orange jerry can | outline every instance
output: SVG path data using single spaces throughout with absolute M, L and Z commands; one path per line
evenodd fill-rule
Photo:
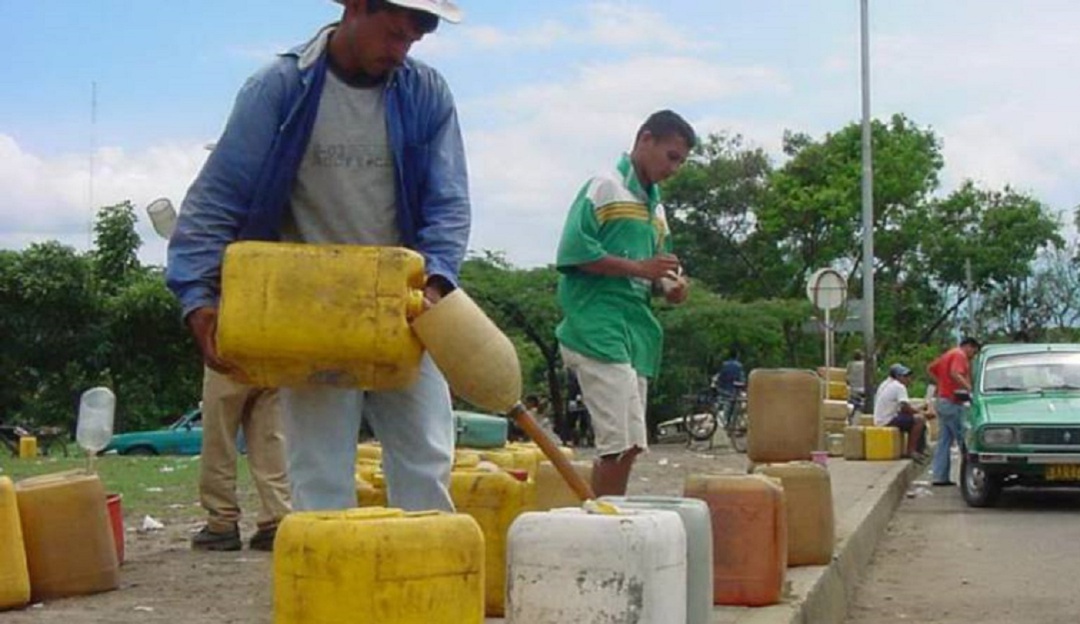
M 709 506 L 713 535 L 713 604 L 748 606 L 763 606 L 777 603 L 781 599 L 787 565 L 787 517 L 783 487 L 778 480 L 762 475 L 725 474 L 721 475 L 691 475 L 686 479 L 684 496 L 703 500 Z
M 105 489 L 97 476 L 73 471 L 28 478 L 15 483 L 16 496 L 25 546 L 32 598 L 35 602 L 112 590 L 119 586 L 119 565 L 112 524 L 108 515 Z

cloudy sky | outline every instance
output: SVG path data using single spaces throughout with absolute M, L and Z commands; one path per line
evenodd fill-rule
M 785 128 L 820 136 L 859 119 L 859 0 L 459 0 L 466 12 L 465 24 L 444 27 L 414 47 L 414 55 L 441 69 L 456 95 L 468 152 L 474 208 L 473 249 L 501 250 L 519 267 L 550 263 L 566 208 L 587 175 L 607 167 L 629 144 L 643 117 L 660 107 L 680 110 L 702 133 L 733 132 L 777 155 Z M 163 263 L 164 247 L 150 229 L 142 208 L 161 195 L 178 204 L 220 130 L 241 81 L 271 57 L 336 18 L 341 8 L 328 0 L 34 0 L 0 0 L 0 50 L 7 61 L 0 87 L 0 248 L 20 249 L 35 241 L 54 239 L 84 249 L 93 207 L 131 200 L 139 209 L 144 262 Z M 1080 201 L 1080 126 L 1074 116 L 1080 96 L 1080 1 L 1063 0 L 871 0 L 872 110 L 879 118 L 900 112 L 933 129 L 944 142 L 946 192 L 968 177 L 995 188 L 1008 184 L 1037 196 L 1056 210 L 1070 212 Z

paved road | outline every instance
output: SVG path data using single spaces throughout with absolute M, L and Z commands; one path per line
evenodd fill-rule
M 891 522 L 849 610 L 848 624 L 875 624 L 909 622 L 1004 624 L 1073 624 L 1080 621 L 1080 490 L 1006 490 L 996 509 L 970 509 L 963 501 L 957 488 L 921 487 L 922 495 L 905 499 Z

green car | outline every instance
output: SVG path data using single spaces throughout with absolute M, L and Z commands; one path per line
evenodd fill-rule
M 201 452 L 202 436 L 201 409 L 197 408 L 186 413 L 167 428 L 158 430 L 130 432 L 114 435 L 109 444 L 101 453 L 115 452 L 124 455 L 197 455 Z
M 968 505 L 975 507 L 993 506 L 1003 487 L 1080 485 L 1080 344 L 1003 344 L 985 346 L 973 365 L 973 393 L 965 429 L 961 469 L 961 492 Z

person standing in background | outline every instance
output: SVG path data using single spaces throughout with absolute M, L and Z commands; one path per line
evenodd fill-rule
M 203 435 L 200 462 L 199 492 L 200 502 L 208 514 L 207 523 L 190 539 L 193 550 L 234 551 L 242 548 L 239 526 L 241 513 L 237 488 L 238 432 L 243 432 L 246 446 L 249 470 L 260 500 L 261 511 L 256 520 L 257 529 L 249 542 L 249 549 L 271 551 L 279 522 L 290 512 L 288 480 L 286 476 L 284 438 L 281 429 L 281 408 L 278 393 L 275 389 L 255 388 L 239 383 L 207 367 L 204 371 L 202 410 Z
M 865 372 L 865 364 L 863 354 L 861 350 L 855 350 L 852 355 L 852 359 L 847 363 L 846 368 L 845 380 L 851 395 L 863 396 L 865 393 L 865 380 L 864 376 Z
M 950 480 L 951 464 L 951 448 L 954 442 L 962 446 L 965 409 L 965 400 L 956 394 L 960 389 L 970 394 L 972 389 L 971 374 L 971 361 L 982 347 L 975 338 L 966 337 L 960 343 L 937 358 L 927 368 L 927 372 L 935 381 L 937 388 L 937 398 L 935 404 L 935 410 L 939 423 L 939 437 L 932 464 L 933 485 L 938 486 L 956 485 Z
M 659 373 L 663 331 L 650 306 L 653 295 L 662 295 L 669 303 L 681 303 L 688 295 L 688 284 L 673 253 L 667 219 L 660 201 L 659 183 L 673 175 L 687 158 L 697 139 L 692 127 L 678 114 L 668 110 L 653 113 L 638 130 L 631 152 L 624 155 L 610 174 L 593 177 L 582 187 L 569 212 L 557 251 L 558 296 L 563 318 L 555 330 L 564 364 L 577 375 L 592 423 L 598 457 L 592 475 L 592 487 L 597 495 L 624 495 L 635 457 L 647 448 L 646 412 L 648 379 Z

